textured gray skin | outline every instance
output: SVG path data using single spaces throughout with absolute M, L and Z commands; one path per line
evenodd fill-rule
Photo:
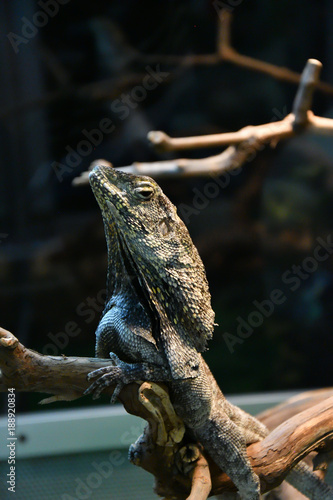
M 259 500 L 259 482 L 251 467 L 246 454 L 246 444 L 260 440 L 267 434 L 266 428 L 257 420 L 226 401 L 207 365 L 199 352 L 205 349 L 206 340 L 211 337 L 214 326 L 214 314 L 211 308 L 210 295 L 203 264 L 185 226 L 177 215 L 175 208 L 152 179 L 123 173 L 104 166 L 94 167 L 90 175 L 90 183 L 102 211 L 108 248 L 108 296 L 105 309 L 96 333 L 96 356 L 106 358 L 111 352 L 114 365 L 104 370 L 93 372 L 92 377 L 99 377 L 89 390 L 97 398 L 106 385 L 118 383 L 113 400 L 125 384 L 137 380 L 164 382 L 169 386 L 171 400 L 177 413 L 219 466 L 229 475 L 238 488 L 244 500 Z
M 104 358 L 111 356 L 112 366 L 91 372 L 89 379 L 96 379 L 86 392 L 98 397 L 106 386 L 117 384 L 111 401 L 115 401 L 122 387 L 131 382 L 142 380 L 167 383 L 174 408 L 192 434 L 204 447 L 219 467 L 228 474 L 238 489 L 240 497 L 244 500 L 257 500 L 261 497 L 258 476 L 253 472 L 246 453 L 246 445 L 264 438 L 268 433 L 266 427 L 254 418 L 226 400 L 200 353 L 205 349 L 206 341 L 211 338 L 214 326 L 214 314 L 203 264 L 185 226 L 178 216 L 174 207 L 154 180 L 117 171 L 107 166 L 97 166 L 92 171 L 89 178 L 92 189 L 102 212 L 108 249 L 107 299 L 103 315 L 96 332 L 96 356 Z

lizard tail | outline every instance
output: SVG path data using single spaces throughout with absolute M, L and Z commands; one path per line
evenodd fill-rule
M 299 491 L 308 498 L 312 500 L 333 500 L 333 489 L 326 483 L 319 478 L 311 469 L 307 464 L 303 462 L 299 462 L 289 473 L 286 480 Z

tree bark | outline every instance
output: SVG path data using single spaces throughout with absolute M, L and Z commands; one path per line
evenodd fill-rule
M 155 476 L 157 493 L 169 497 L 194 500 L 202 499 L 228 491 L 235 491 L 235 487 L 229 477 L 215 465 L 199 444 L 190 441 L 183 423 L 174 412 L 166 389 L 163 385 L 145 382 L 129 384 L 121 391 L 119 398 L 127 412 L 138 416 L 147 420 L 148 424 L 143 434 L 130 449 L 130 458 L 132 462 L 144 468 Z M 247 449 L 250 461 L 261 482 L 262 493 L 267 492 L 280 485 L 293 466 L 312 452 L 319 472 L 332 459 L 333 447 L 333 388 L 307 392 L 257 416 L 272 431 L 263 441 L 251 444 Z M 111 364 L 109 359 L 46 356 L 25 348 L 12 333 L 0 328 L 0 366 L 2 371 L 0 379 L 0 391 L 4 392 L 9 388 L 14 388 L 18 391 L 47 393 L 53 395 L 41 402 L 45 404 L 59 400 L 71 400 L 81 397 L 90 384 L 87 380 L 87 374 L 96 369 Z M 114 389 L 110 385 L 104 393 L 110 396 Z

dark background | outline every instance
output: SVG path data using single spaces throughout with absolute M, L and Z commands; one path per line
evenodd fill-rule
M 250 124 L 259 124 L 282 118 L 290 111 L 297 86 L 228 63 L 197 65 L 168 64 L 165 57 L 215 53 L 220 1 L 71 1 L 57 6 L 59 11 L 40 28 L 23 28 L 35 19 L 43 24 L 40 3 L 33 1 L 4 0 L 0 5 L 1 38 L 0 183 L 0 325 L 13 332 L 25 346 L 50 354 L 88 356 L 94 355 L 94 332 L 99 320 L 106 275 L 106 251 L 101 216 L 89 187 L 73 188 L 70 181 L 88 168 L 91 161 L 103 157 L 117 166 L 184 156 L 201 157 L 219 153 L 219 149 L 191 151 L 183 153 L 158 153 L 149 146 L 146 136 L 149 130 L 163 130 L 174 137 L 236 130 Z M 313 254 L 317 238 L 332 235 L 333 183 L 333 143 L 331 137 L 299 136 L 257 154 L 203 209 L 185 220 L 206 267 L 218 325 L 206 357 L 224 392 L 229 393 L 311 388 L 332 385 L 332 319 L 333 279 L 332 258 L 323 262 L 292 292 L 281 276 Z M 310 56 L 323 62 L 322 80 L 333 83 L 333 1 L 224 1 L 233 12 L 233 45 L 240 53 L 300 72 Z M 245 321 L 256 308 L 252 301 L 267 301 L 273 289 L 280 289 L 286 298 L 243 343 L 236 343 L 231 352 L 225 340 L 225 331 L 236 336 L 239 316 Z M 81 155 L 77 165 L 57 176 L 53 162 L 66 164 L 67 146 L 74 150 L 85 137 L 82 131 L 97 128 L 102 118 L 110 118 L 115 127 L 89 155 Z M 144 81 L 148 66 L 170 74 L 123 118 L 112 104 Z M 164 192 L 177 205 L 193 206 L 194 189 L 203 192 L 209 178 L 160 180 Z M 312 110 L 318 115 L 333 117 L 332 95 L 316 91 Z M 36 410 L 40 395 L 19 394 L 19 411 Z M 63 406 L 91 404 L 90 397 Z

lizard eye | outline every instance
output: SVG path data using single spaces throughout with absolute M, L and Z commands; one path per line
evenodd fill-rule
M 134 194 L 139 198 L 147 201 L 148 200 L 153 196 L 154 192 L 154 188 L 151 184 L 145 183 L 146 184 L 142 184 L 134 189 Z

